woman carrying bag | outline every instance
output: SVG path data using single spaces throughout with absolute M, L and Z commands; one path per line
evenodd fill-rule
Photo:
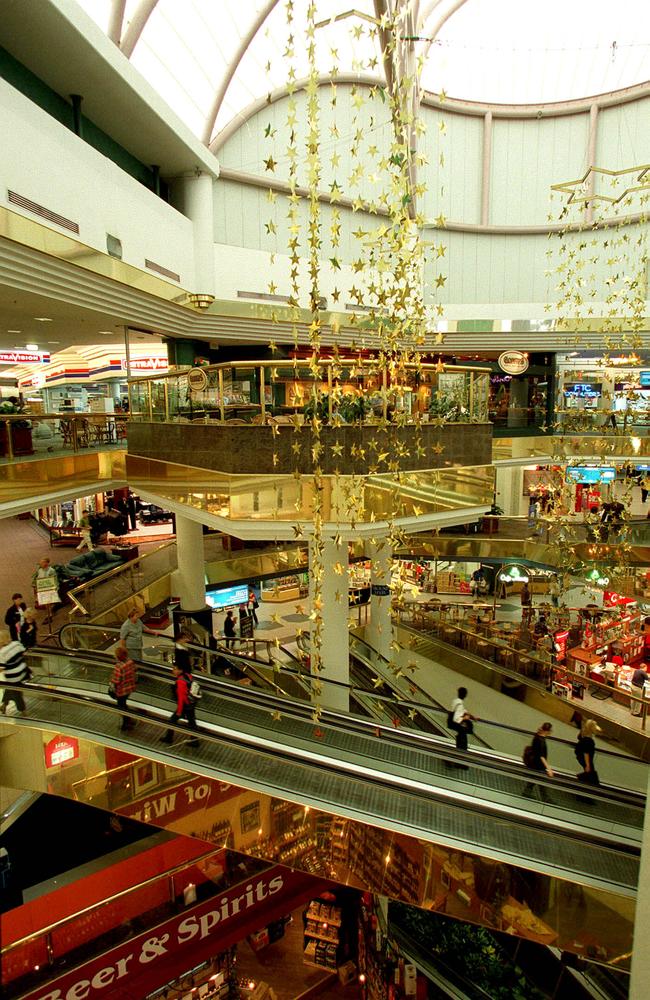
M 599 777 L 594 765 L 594 759 L 596 751 L 593 736 L 601 731 L 597 723 L 593 720 L 586 720 L 582 726 L 575 749 L 575 755 L 583 771 L 576 776 L 580 782 L 596 786 L 600 785 Z

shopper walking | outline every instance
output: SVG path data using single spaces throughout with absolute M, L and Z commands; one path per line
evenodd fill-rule
M 3 680 L 8 685 L 22 685 L 32 675 L 25 661 L 25 649 L 19 641 L 12 639 L 9 629 L 0 629 L 0 669 L 3 673 Z M 12 714 L 7 710 L 10 703 L 14 704 L 14 714 L 23 714 L 25 710 L 25 703 L 21 690 L 6 688 L 4 690 L 2 700 L 0 704 L 0 711 L 5 714 Z
M 520 598 L 522 609 L 522 622 L 529 622 L 532 615 L 532 595 L 527 582 L 523 584 L 520 594 Z
M 549 583 L 549 593 L 554 608 L 558 608 L 561 589 L 557 576 L 553 575 Z
M 456 750 L 467 751 L 468 747 L 468 735 L 473 732 L 473 722 L 477 721 L 477 717 L 468 712 L 463 701 L 467 696 L 468 692 L 466 688 L 460 687 L 457 692 L 457 696 L 452 702 L 449 714 L 448 725 L 455 732 Z
M 127 698 L 135 691 L 137 684 L 137 675 L 135 663 L 130 657 L 126 648 L 119 646 L 115 652 L 116 660 L 110 682 L 116 699 L 118 708 L 125 710 L 127 706 Z M 126 715 L 122 715 L 120 728 L 123 732 L 134 728 L 135 722 Z
M 235 627 L 236 625 L 236 620 L 231 610 L 228 610 L 224 623 L 224 630 L 225 644 L 228 649 L 232 649 L 234 646 L 234 642 L 236 635 Z
M 37 624 L 35 618 L 35 611 L 31 608 L 27 608 L 24 613 L 24 620 L 21 626 L 19 640 L 27 651 L 37 645 Z
M 552 724 L 546 721 L 539 728 L 533 737 L 531 745 L 526 747 L 524 751 L 524 764 L 531 770 L 544 773 L 549 777 L 554 777 L 548 761 L 548 754 L 547 739 L 552 731 Z M 532 797 L 537 790 L 541 799 L 546 802 L 550 801 L 546 788 L 542 785 L 527 783 L 522 793 L 528 797 Z
M 602 731 L 595 720 L 586 720 L 582 725 L 575 749 L 575 755 L 582 769 L 582 773 L 578 774 L 578 781 L 596 786 L 600 784 L 599 777 L 594 762 L 596 750 L 594 736 Z
M 255 626 L 259 625 L 257 614 L 257 609 L 259 605 L 255 591 L 251 588 L 248 595 L 247 609 L 253 620 Z
M 12 603 L 7 610 L 4 617 L 4 622 L 8 629 L 11 639 L 15 641 L 19 639 L 20 629 L 24 620 L 24 613 L 26 609 L 26 605 L 21 594 L 17 592 L 12 595 Z
M 175 665 L 172 668 L 174 676 L 173 695 L 176 701 L 176 709 L 170 717 L 169 722 L 175 725 L 181 719 L 186 719 L 189 730 L 196 731 L 195 704 L 190 692 L 192 684 L 192 677 L 190 673 Z M 171 728 L 160 738 L 163 743 L 172 744 L 174 740 L 174 732 Z M 188 741 L 188 746 L 198 746 L 199 742 L 195 737 Z
M 81 540 L 79 544 L 76 548 L 77 551 L 81 551 L 86 547 L 89 551 L 93 551 L 94 547 L 91 536 L 91 529 L 89 517 L 90 512 L 86 509 L 84 509 L 82 517 L 79 522 L 81 530 Z

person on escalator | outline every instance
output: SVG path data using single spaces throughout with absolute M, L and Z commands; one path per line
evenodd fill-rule
M 548 762 L 548 750 L 546 741 L 552 731 L 552 723 L 544 722 L 533 737 L 531 745 L 525 748 L 523 757 L 525 766 L 532 770 L 543 773 L 552 778 L 553 772 Z M 542 801 L 549 802 L 550 800 L 546 788 L 542 785 L 537 785 L 533 783 L 527 783 L 522 794 L 527 797 L 533 797 L 537 790 Z
M 587 720 L 582 724 L 575 750 L 575 755 L 583 771 L 577 775 L 579 781 L 596 786 L 600 784 L 598 773 L 595 768 L 594 761 L 596 750 L 594 736 L 602 730 L 594 720 Z
M 116 661 L 111 679 L 111 683 L 118 708 L 126 710 L 128 697 L 136 690 L 137 678 L 136 666 L 125 647 L 118 646 L 115 652 Z M 126 715 L 122 715 L 120 728 L 123 732 L 134 728 L 135 722 Z
M 196 732 L 195 702 L 191 694 L 192 680 L 192 675 L 175 664 L 172 669 L 174 674 L 173 695 L 176 701 L 176 709 L 170 717 L 169 722 L 174 725 L 181 719 L 185 719 L 190 730 Z M 169 728 L 160 742 L 172 744 L 174 739 L 174 731 Z M 198 739 L 194 737 L 188 741 L 187 745 L 193 747 L 200 745 Z
M 452 702 L 449 717 L 449 726 L 455 734 L 456 746 L 456 750 L 466 751 L 468 748 L 468 735 L 473 732 L 473 722 L 477 721 L 477 717 L 469 713 L 465 706 L 464 701 L 468 693 L 466 688 L 462 687 L 457 690 L 457 696 Z

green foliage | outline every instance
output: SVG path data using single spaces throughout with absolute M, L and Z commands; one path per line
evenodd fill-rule
M 366 396 L 349 393 L 344 395 L 340 400 L 337 409 L 339 414 L 346 423 L 353 423 L 362 421 L 370 409 L 370 404 Z
M 398 903 L 390 903 L 389 920 L 397 925 L 423 949 L 428 950 L 434 959 L 437 955 L 442 962 L 479 987 L 493 1000 L 542 1000 L 542 994 L 526 978 L 522 971 L 501 948 L 498 941 L 490 931 L 482 927 L 456 920 Z
M 303 414 L 307 420 L 313 420 L 316 415 L 323 423 L 329 423 L 329 394 L 322 394 L 317 400 L 313 395 L 303 407 Z

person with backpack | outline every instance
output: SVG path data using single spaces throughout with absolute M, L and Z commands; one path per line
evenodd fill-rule
M 170 717 L 169 722 L 175 724 L 181 719 L 185 719 L 191 731 L 196 732 L 195 705 L 201 697 L 200 685 L 194 680 L 189 672 L 184 670 L 175 664 L 172 668 L 174 674 L 173 695 L 176 701 L 176 709 Z M 171 728 L 160 738 L 163 743 L 172 744 L 174 740 L 174 732 Z M 197 738 L 193 737 L 188 742 L 188 746 L 196 747 L 200 744 Z

